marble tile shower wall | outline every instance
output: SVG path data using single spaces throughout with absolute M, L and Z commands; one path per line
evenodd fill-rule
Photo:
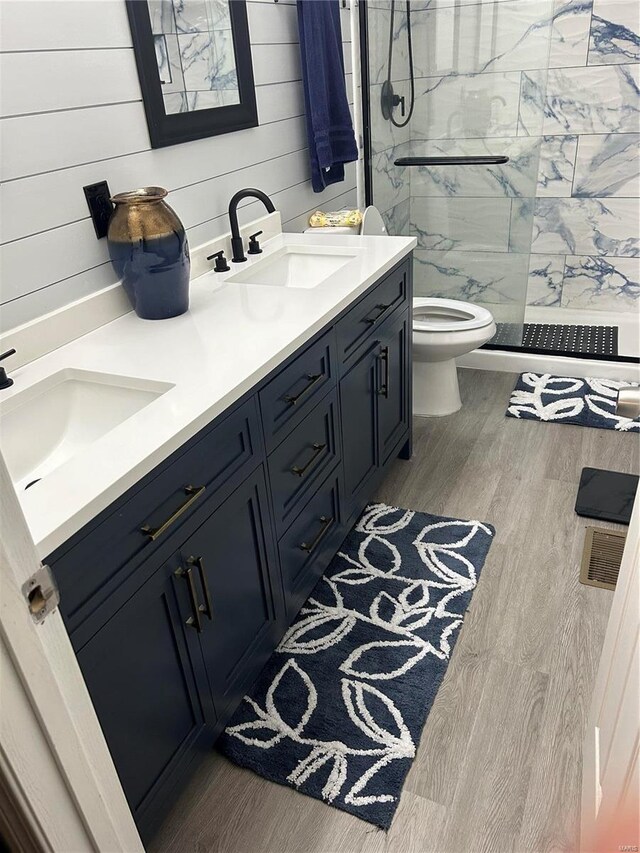
M 639 159 L 640 131 L 640 9 L 637 0 L 464 0 L 411 0 L 417 100 L 410 126 L 399 131 L 379 116 L 379 89 L 387 71 L 389 2 L 374 0 L 369 14 L 372 61 L 372 146 L 376 201 L 395 230 L 417 234 L 416 288 L 425 293 L 503 304 L 526 299 L 529 305 L 608 311 L 638 311 L 640 307 L 639 245 L 640 197 Z M 393 160 L 406 154 L 504 154 L 511 158 L 506 166 L 399 169 Z M 394 31 L 393 79 L 399 94 L 409 95 L 406 21 L 397 3 Z

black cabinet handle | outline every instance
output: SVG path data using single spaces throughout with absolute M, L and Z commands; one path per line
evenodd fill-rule
M 318 374 L 307 374 L 307 379 L 310 380 L 308 385 L 300 392 L 296 396 L 287 395 L 284 397 L 284 401 L 292 405 L 296 405 L 300 399 L 320 381 L 324 378 L 325 374 L 323 372 Z
M 382 387 L 379 389 L 379 393 L 386 399 L 389 399 L 390 383 L 390 374 L 389 351 L 389 346 L 383 346 L 379 355 L 379 357 L 384 366 L 384 375 Z
M 390 306 L 389 304 L 379 304 L 375 306 L 379 312 L 374 318 L 366 317 L 362 321 L 371 325 L 378 321 L 384 313 Z
M 188 510 L 191 506 L 206 490 L 206 486 L 197 486 L 188 485 L 184 487 L 185 494 L 190 495 L 185 502 L 179 506 L 175 512 L 164 522 L 160 526 L 153 528 L 148 524 L 143 525 L 139 530 L 144 534 L 149 537 L 149 541 L 154 541 L 158 538 L 183 514 Z
M 312 445 L 313 453 L 309 459 L 303 467 L 299 467 L 295 465 L 290 469 L 292 473 L 302 478 L 312 464 L 327 446 L 325 443 L 317 443 L 317 442 Z
M 202 611 L 198 601 L 193 576 L 192 569 L 179 568 L 175 571 L 175 575 L 180 578 L 185 578 L 187 581 L 192 611 L 192 615 L 186 621 L 187 625 L 194 628 L 198 633 L 202 633 L 202 625 L 200 615 Z
M 471 156 L 427 157 L 409 157 L 399 158 L 393 162 L 395 166 L 423 166 L 446 165 L 480 165 L 505 164 L 509 162 L 509 157 L 504 155 L 498 155 L 496 156 Z
M 334 520 L 334 517 L 329 517 L 321 516 L 320 519 L 321 525 L 320 529 L 312 541 L 309 543 L 302 542 L 299 547 L 304 551 L 310 554 L 314 551 L 326 534 Z
M 206 576 L 206 571 L 204 565 L 204 561 L 202 557 L 196 557 L 190 556 L 187 560 L 187 564 L 190 566 L 194 566 L 198 567 L 202 587 L 204 592 L 205 600 L 205 604 L 198 607 L 199 612 L 203 612 L 211 622 L 213 620 L 212 601 L 210 592 Z

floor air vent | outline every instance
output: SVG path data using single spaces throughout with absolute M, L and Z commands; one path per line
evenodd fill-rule
M 584 584 L 611 590 L 615 589 L 621 562 L 626 537 L 626 533 L 621 531 L 605 530 L 603 528 L 587 527 L 579 581 Z

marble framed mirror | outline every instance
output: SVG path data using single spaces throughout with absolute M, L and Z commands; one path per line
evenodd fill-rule
M 137 67 L 152 148 L 157 148 L 256 126 L 258 122 L 246 6 L 245 0 L 126 0 Z

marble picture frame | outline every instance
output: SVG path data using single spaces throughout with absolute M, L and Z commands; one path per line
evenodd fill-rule
M 175 108 L 174 100 L 188 93 L 168 92 L 161 82 L 149 0 L 125 0 L 149 133 L 152 148 L 158 148 L 257 126 L 258 119 L 249 33 L 245 0 L 233 0 L 229 5 L 233 46 L 237 76 L 237 92 L 230 103 L 215 92 L 216 98 L 207 98 L 208 92 L 201 92 L 198 106 L 183 110 Z

